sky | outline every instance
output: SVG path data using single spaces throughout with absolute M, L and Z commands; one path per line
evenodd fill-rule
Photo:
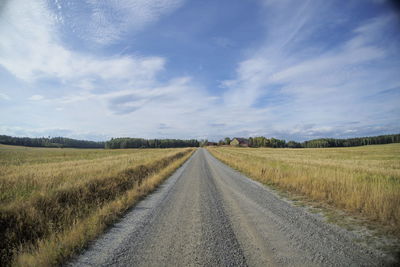
M 89 0 L 0 0 L 0 134 L 35 137 L 58 136 L 92 140 L 105 140 L 114 137 L 173 138 L 218 140 L 226 136 L 235 137 L 264 136 L 300 141 L 323 137 L 342 138 L 400 133 L 400 12 L 394 5 L 383 0 L 311 0 L 307 1 L 289 0 L 105 0 L 101 1 Z

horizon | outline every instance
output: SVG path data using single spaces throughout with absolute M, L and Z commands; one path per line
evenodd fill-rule
M 270 0 L 230 1 L 141 0 L 105 1 L 99 4 L 94 1 L 37 1 L 7 0 L 0 5 L 0 107 L 0 134 L 21 137 L 59 136 L 82 140 L 103 141 L 120 136 L 150 139 L 205 139 L 217 141 L 227 136 L 236 137 L 264 136 L 287 140 L 302 141 L 320 138 L 351 138 L 400 133 L 400 14 L 391 1 L 377 0 L 357 0 L 339 4 L 335 1 L 303 1 L 299 2 Z
M 359 136 L 348 138 L 341 138 L 321 137 L 312 139 L 300 140 L 299 141 L 287 139 L 282 139 L 269 136 L 254 136 L 246 137 L 230 136 L 226 136 L 218 140 L 214 139 L 191 139 L 169 138 L 156 138 L 134 137 L 129 137 L 125 136 L 117 137 L 112 137 L 108 139 L 102 140 L 98 140 L 80 139 L 70 138 L 75 140 L 80 141 L 85 141 L 101 143 L 105 143 L 114 139 L 133 139 L 154 140 L 154 139 L 161 140 L 168 140 L 166 139 L 175 140 L 185 140 L 183 141 L 195 140 L 199 142 L 205 141 L 213 143 L 217 143 L 220 141 L 224 141 L 225 138 L 229 138 L 231 140 L 238 138 L 242 138 L 248 140 L 251 138 L 263 137 L 267 139 L 275 139 L 282 140 L 286 142 L 293 142 L 303 143 L 320 139 L 344 139 L 342 140 L 351 139 L 373 138 L 376 137 L 385 136 L 400 135 L 400 133 L 393 133 L 391 134 L 382 135 L 374 136 Z M 39 138 L 37 139 L 43 138 L 47 139 L 58 138 L 69 138 L 64 136 L 43 136 L 39 137 L 19 136 L 8 136 L 14 138 L 32 138 L 30 139 Z M 2 136 L 7 136 L 6 134 Z

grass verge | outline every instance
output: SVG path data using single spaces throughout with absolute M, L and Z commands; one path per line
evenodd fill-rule
M 221 147 L 208 149 L 215 157 L 252 178 L 265 184 L 270 185 L 280 190 L 303 196 L 312 201 L 320 202 L 366 219 L 372 223 L 380 225 L 388 233 L 400 237 L 400 144 L 391 144 L 350 148 L 306 149 L 285 149 Z
M 0 208 L 1 265 L 30 266 L 52 266 L 60 264 L 85 246 L 88 242 L 98 236 L 111 223 L 139 200 L 153 190 L 178 167 L 191 156 L 193 149 L 175 149 L 156 152 L 142 152 L 151 153 L 152 159 L 147 156 L 145 161 L 136 161 L 143 164 L 132 164 L 132 167 L 124 168 L 115 175 L 89 179 L 75 183 L 70 183 L 65 186 L 53 188 L 46 193 L 42 191 L 37 193 L 33 190 L 28 198 L 17 198 Z

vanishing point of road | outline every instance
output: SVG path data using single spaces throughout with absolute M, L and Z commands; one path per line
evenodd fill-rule
M 334 225 L 326 223 L 321 216 L 310 213 L 303 208 L 295 206 L 266 187 L 246 177 L 217 160 L 204 149 L 198 149 L 190 159 L 169 178 L 152 194 L 140 202 L 102 236 L 90 245 L 86 251 L 67 265 L 74 266 L 378 266 L 385 265 L 384 256 L 376 251 L 361 245 L 354 241 L 356 236 Z

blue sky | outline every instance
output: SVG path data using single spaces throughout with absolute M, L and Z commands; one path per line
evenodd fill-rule
M 225 136 L 262 136 L 299 140 L 323 137 L 348 137 L 374 135 L 400 132 L 400 26 L 399 12 L 389 3 L 381 0 L 322 1 L 252 0 L 191 1 L 187 0 L 126 0 L 38 1 L 4 0 L 0 5 L 0 134 L 19 136 L 64 136 L 83 139 L 100 140 L 123 136 L 153 138 L 205 138 L 217 140 Z

